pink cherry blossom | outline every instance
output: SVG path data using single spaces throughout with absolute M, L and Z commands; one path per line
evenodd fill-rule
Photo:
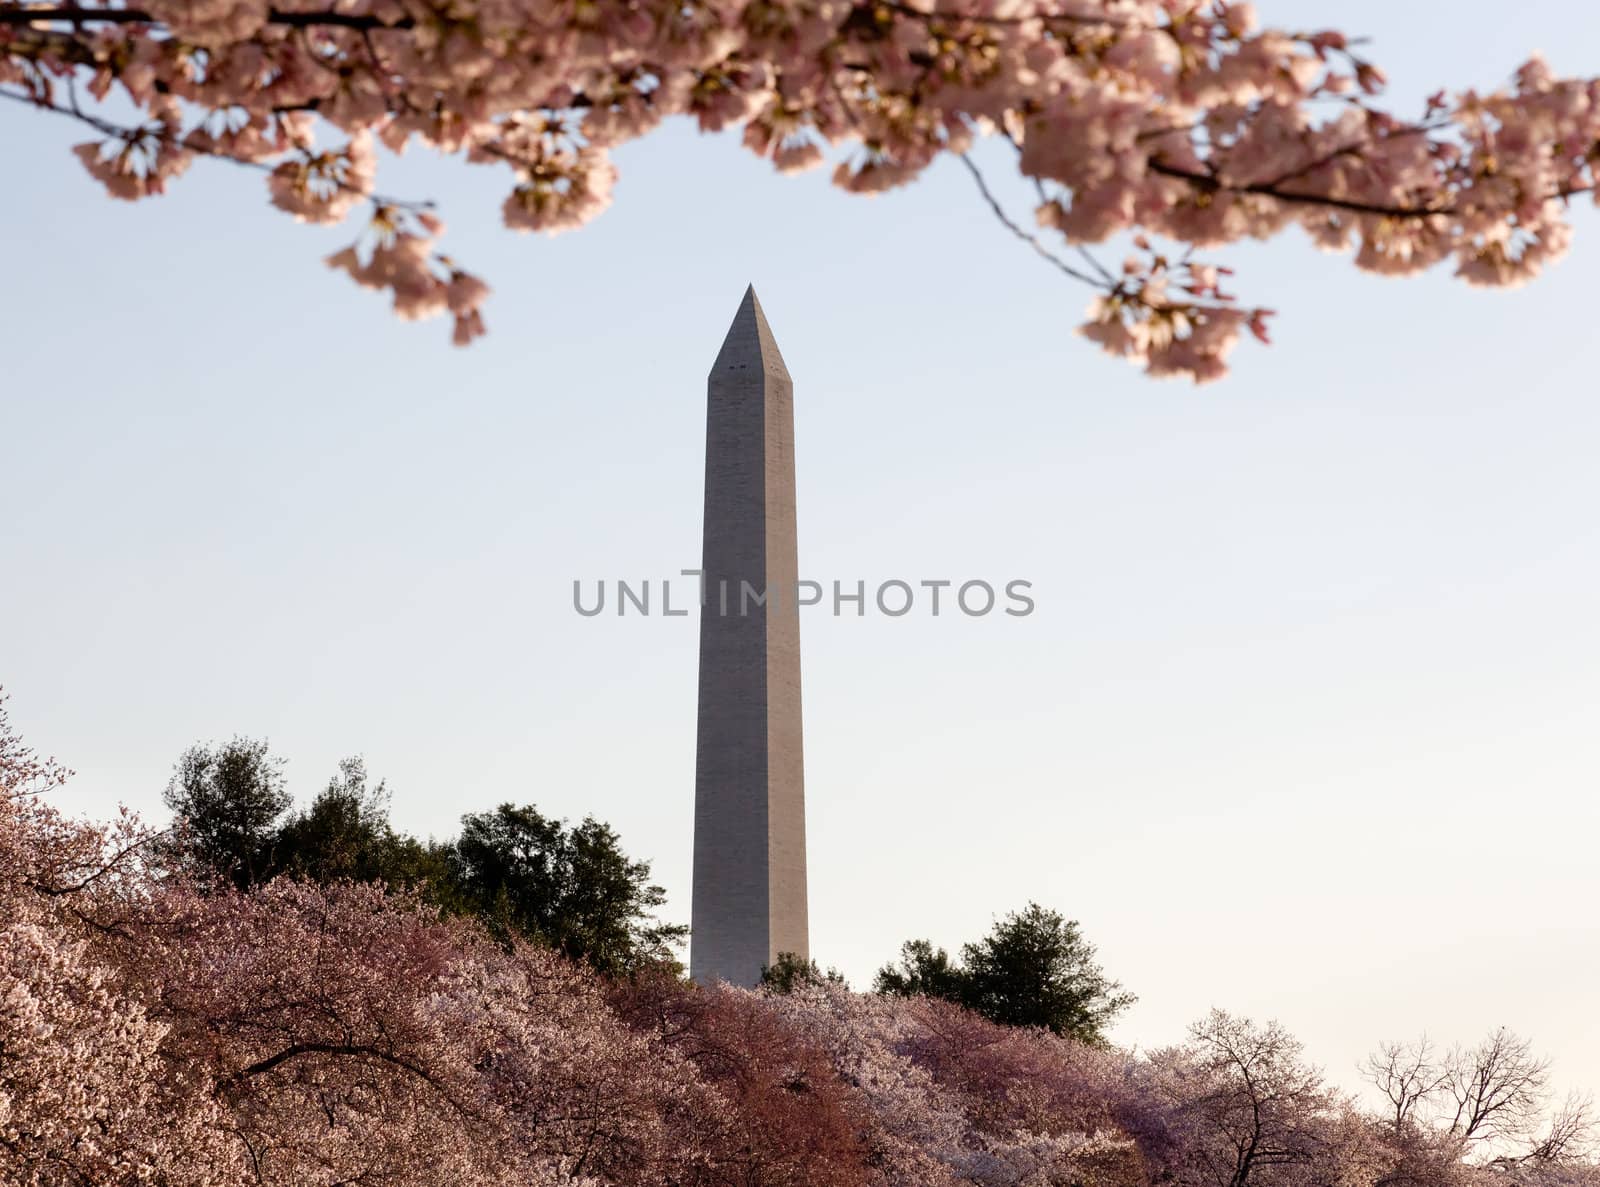
M 948 1002 L 857 994 L 838 984 L 806 984 L 788 995 L 687 982 L 665 969 L 611 982 L 547 949 L 494 941 L 480 926 L 374 884 L 275 880 L 247 891 L 162 868 L 159 836 L 125 813 L 108 826 L 70 819 L 45 801 L 67 775 L 11 731 L 0 696 L 0 1182 L 27 1187 L 250 1187 L 342 1183 L 411 1187 L 1144 1187 L 1600 1187 L 1582 1098 L 1551 1108 L 1546 1061 L 1504 1029 L 1470 1049 L 1386 1044 L 1364 1069 L 1377 1093 L 1374 1108 L 1332 1090 L 1285 1029 L 1214 1011 L 1171 1047 L 1139 1053 L 996 1024 Z M 460 277 L 444 280 L 447 303 L 475 311 L 481 286 Z M 1201 367 L 1212 331 L 1197 320 L 1185 340 Z M 1173 349 L 1147 332 L 1141 341 L 1151 366 Z M 1152 287 L 1160 261 L 1137 258 L 1131 274 Z M 355 249 L 339 266 L 367 270 Z
M 510 228 L 555 233 L 579 228 L 609 207 L 618 178 L 608 151 L 684 114 L 707 132 L 742 127 L 744 144 L 786 174 L 833 162 L 833 182 L 850 193 L 875 193 L 912 182 L 943 155 L 964 155 L 979 136 L 1009 140 L 1021 175 L 1038 191 L 1036 238 L 984 193 L 1006 224 L 1046 256 L 1134 231 L 1169 241 L 1168 258 L 1301 228 L 1325 250 L 1351 251 L 1358 269 L 1408 276 L 1448 261 L 1468 284 L 1512 288 L 1562 257 L 1571 238 L 1564 201 L 1596 190 L 1593 145 L 1600 137 L 1600 82 L 1559 77 L 1532 57 L 1494 91 L 1438 92 L 1414 118 L 1378 107 L 1385 74 L 1340 31 L 1263 28 L 1253 5 L 1230 0 L 821 0 L 802 7 L 768 0 L 455 0 L 443 6 L 409 0 L 155 1 L 143 7 L 0 0 L 0 94 L 73 115 L 99 133 L 76 152 L 111 195 L 130 200 L 159 195 L 196 155 L 266 170 L 270 202 L 303 222 L 338 222 L 364 201 L 389 212 L 421 209 L 377 193 L 374 137 L 395 153 L 414 143 L 511 172 L 501 216 Z M 1203 285 L 1169 308 L 1158 287 L 1085 271 L 1056 256 L 1057 265 L 1102 290 L 1083 335 L 1156 375 L 1220 376 L 1240 322 L 1226 299 Z M 411 243 L 379 243 L 358 268 L 339 265 L 360 283 L 388 291 L 400 317 L 420 318 L 452 307 L 458 343 L 482 333 L 480 310 L 445 296 Z M 141 122 L 123 125 L 109 115 L 132 105 Z M 319 130 L 343 147 L 317 148 Z

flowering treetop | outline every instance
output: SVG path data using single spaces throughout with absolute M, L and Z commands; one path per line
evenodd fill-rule
M 1436 1051 L 1426 1042 L 1383 1045 L 1364 1068 L 1378 1111 L 1331 1089 L 1285 1030 L 1214 1011 L 1180 1045 L 1141 1053 L 988 1020 L 947 1001 L 850 993 L 842 984 L 800 979 L 787 995 L 684 982 L 664 965 L 610 980 L 545 948 L 498 941 L 477 923 L 427 907 L 416 894 L 333 876 L 323 883 L 283 876 L 244 888 L 164 863 L 157 835 L 126 814 L 110 827 L 67 818 L 40 793 L 60 775 L 17 738 L 0 703 L 0 1183 L 22 1187 L 280 1187 L 338 1183 L 388 1187 L 1053 1187 L 1600 1187 L 1589 1104 L 1579 1097 L 1551 1112 L 1548 1066 L 1525 1040 L 1501 1029 L 1476 1047 Z
M 1600 147 L 1600 81 L 1558 79 L 1536 58 L 1495 93 L 1440 91 L 1411 119 L 1376 106 L 1385 78 L 1340 32 L 1259 29 L 1252 4 L 1231 0 L 157 0 L 136 4 L 0 0 L 0 96 L 69 114 L 96 130 L 75 152 L 116 198 L 157 195 L 199 155 L 263 169 L 273 203 L 304 222 L 338 222 L 363 203 L 372 210 L 363 236 L 327 261 L 364 286 L 388 291 L 402 318 L 453 313 L 458 344 L 482 334 L 485 285 L 435 249 L 443 225 L 427 205 L 385 198 L 375 189 L 376 143 L 398 152 L 414 142 L 513 174 L 503 213 L 508 227 L 554 233 L 580 226 L 608 206 L 616 176 L 608 153 L 674 115 L 690 115 L 704 131 L 741 127 L 744 144 L 788 173 L 835 160 L 834 183 L 856 194 L 907 184 L 944 153 L 959 156 L 1001 222 L 1064 272 L 1098 290 L 1082 334 L 1155 374 L 1215 379 L 1244 328 L 1265 339 L 1268 309 L 1243 307 L 1221 288 L 1225 272 L 1192 253 L 1300 225 L 1320 247 L 1353 251 L 1357 268 L 1397 276 L 1449 262 L 1468 284 L 1507 286 L 1527 281 L 1568 247 L 1567 200 L 1593 190 Z M 966 153 L 980 135 L 1006 139 L 1036 195 L 1031 220 L 1009 214 Z M 1129 232 L 1137 252 L 1118 267 L 1098 262 L 1085 248 Z

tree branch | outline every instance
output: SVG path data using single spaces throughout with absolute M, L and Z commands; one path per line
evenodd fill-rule
M 968 154 L 962 153 L 960 159 L 973 178 L 982 196 L 998 220 L 1015 236 L 1027 244 L 1042 258 L 1070 277 L 1096 288 L 1106 288 L 1104 282 L 1067 264 L 1043 246 L 1035 235 L 1030 234 L 1009 217 L 989 188 L 981 172 L 971 160 Z
M 1330 196 L 1280 190 L 1274 183 L 1228 183 L 1215 176 L 1175 167 L 1152 157 L 1147 165 L 1153 173 L 1186 182 L 1203 192 L 1214 194 L 1225 193 L 1250 194 L 1271 198 L 1282 202 L 1404 220 L 1454 216 L 1460 212 L 1454 207 L 1418 207 L 1392 206 Z M 1592 185 L 1562 187 L 1546 196 L 1546 200 L 1560 200 L 1594 190 Z
M 0 25 L 28 25 L 38 22 L 52 22 L 72 24 L 163 24 L 160 19 L 145 11 L 137 9 L 111 9 L 73 5 L 0 8 Z M 370 30 L 415 28 L 415 22 L 410 16 L 387 22 L 371 15 L 331 12 L 287 12 L 273 9 L 269 12 L 268 24 L 290 27 L 307 27 L 326 26 Z
M 240 1069 L 223 1079 L 218 1085 L 219 1092 L 231 1086 L 272 1070 L 289 1061 L 307 1054 L 322 1054 L 372 1060 L 394 1066 L 415 1076 L 439 1092 L 444 1099 L 460 1112 L 467 1114 L 468 1110 L 454 1098 L 452 1093 L 425 1069 L 410 1060 L 370 1045 L 347 1043 L 301 1042 L 292 1044 L 274 1054 Z
M 106 137 L 128 140 L 144 137 L 150 137 L 185 151 L 269 173 L 276 167 L 272 163 L 238 157 L 220 150 L 192 144 L 182 137 L 176 137 L 152 127 L 131 128 L 114 124 L 70 106 L 64 106 L 46 99 L 19 93 L 0 87 L 0 98 L 58 114 L 82 122 Z M 375 205 L 409 211 L 430 210 L 435 204 L 430 200 L 403 200 L 375 194 L 331 177 L 329 183 L 372 201 Z

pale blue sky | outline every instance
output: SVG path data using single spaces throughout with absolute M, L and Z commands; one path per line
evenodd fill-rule
M 444 324 L 405 325 L 317 261 L 348 236 L 296 226 L 267 207 L 258 177 L 200 164 L 163 200 L 132 207 L 102 198 L 67 152 L 74 128 L 7 107 L 0 455 L 0 670 L 19 727 L 80 772 L 64 802 L 101 815 L 121 801 L 154 815 L 173 759 L 195 739 L 266 735 L 307 797 L 353 752 L 389 781 L 400 827 L 446 835 L 460 814 L 509 799 L 610 821 L 669 889 L 673 917 L 689 917 L 695 619 L 580 619 L 569 606 L 573 578 L 666 577 L 698 561 L 704 378 L 746 283 L 754 280 L 796 382 L 802 570 L 817 578 L 1022 577 L 1036 585 L 1033 617 L 803 620 L 814 952 L 861 984 L 912 935 L 955 946 L 1032 897 L 1078 918 L 1140 1002 L 1117 1032 L 1127 1042 L 1166 1042 L 1213 1004 L 1284 1021 L 1341 1082 L 1376 1040 L 1427 1031 L 1445 1042 L 1509 1024 L 1557 1055 L 1561 1082 L 1600 1089 L 1600 878 L 1593 861 L 1600 818 L 1600 478 L 1593 342 L 1600 221 L 1583 211 L 1573 257 L 1526 292 L 1485 295 L 1436 276 L 1405 283 L 1368 278 L 1296 238 L 1230 253 L 1243 297 L 1281 308 L 1274 348 L 1241 347 L 1234 379 L 1205 389 L 1149 382 L 1071 336 L 1087 298 L 1007 239 L 949 164 L 906 193 L 852 200 L 817 176 L 781 180 L 735 144 L 679 125 L 622 153 L 617 206 L 576 236 L 521 239 L 497 228 L 504 175 L 414 156 L 387 169 L 386 191 L 438 198 L 452 227 L 448 248 L 493 283 L 489 339 L 452 351 Z M 1400 96 L 1501 79 L 1534 47 L 1566 73 L 1600 71 L 1600 5 L 1263 2 L 1266 19 L 1370 33 Z

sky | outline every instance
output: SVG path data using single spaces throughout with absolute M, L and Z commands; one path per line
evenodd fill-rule
M 620 153 L 616 206 L 579 234 L 519 238 L 498 226 L 505 175 L 415 153 L 385 164 L 385 191 L 437 200 L 451 228 L 444 247 L 491 282 L 490 337 L 460 352 L 441 323 L 406 324 L 318 261 L 353 231 L 301 228 L 268 207 L 258 176 L 201 163 L 159 200 L 130 206 L 103 198 L 66 149 L 82 137 L 69 123 L 6 106 L 0 349 L 0 672 L 16 727 L 78 772 L 59 802 L 98 817 L 124 803 L 158 820 L 171 764 L 195 741 L 267 737 L 303 803 L 354 753 L 389 784 L 397 827 L 444 838 L 463 814 L 510 800 L 611 823 L 668 890 L 670 918 L 689 918 L 696 670 L 695 617 L 578 616 L 573 581 L 668 579 L 699 561 L 705 376 L 747 283 L 754 282 L 795 382 L 801 571 L 817 581 L 1029 580 L 1033 615 L 802 618 L 812 953 L 860 986 L 911 937 L 955 947 L 1033 899 L 1080 921 L 1108 971 L 1140 996 L 1113 1036 L 1141 1047 L 1173 1042 L 1212 1005 L 1285 1024 L 1341 1085 L 1377 1041 L 1426 1034 L 1445 1045 L 1509 1025 L 1554 1057 L 1558 1085 L 1600 1090 L 1600 871 L 1600 477 L 1593 341 L 1600 221 L 1583 210 L 1570 259 L 1523 292 L 1479 293 L 1438 274 L 1404 282 L 1367 277 L 1295 236 L 1225 252 L 1244 300 L 1278 308 L 1273 347 L 1241 346 L 1232 379 L 1204 388 L 1150 381 L 1072 335 L 1089 297 L 1005 235 L 952 162 L 902 193 L 854 199 L 816 175 L 783 179 L 727 138 L 676 125 Z M 1557 0 L 1431 4 L 1261 0 L 1267 22 L 1369 34 L 1402 111 L 1441 85 L 1496 85 L 1534 48 L 1564 73 L 1600 72 L 1600 6 Z

